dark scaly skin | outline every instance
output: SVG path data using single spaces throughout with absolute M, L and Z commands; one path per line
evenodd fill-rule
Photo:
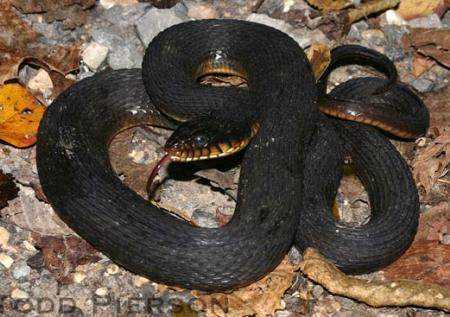
M 429 112 L 419 97 L 407 85 L 397 82 L 397 71 L 394 63 L 384 55 L 374 50 L 365 47 L 354 45 L 343 45 L 332 50 L 330 63 L 327 69 L 318 81 L 319 96 L 319 109 L 325 114 L 345 120 L 360 122 L 380 128 L 394 136 L 406 139 L 414 139 L 424 135 L 428 129 L 429 123 Z M 365 66 L 370 66 L 386 76 L 386 79 L 372 77 L 355 79 L 345 82 L 345 93 L 326 94 L 329 76 L 337 67 L 355 64 Z
M 236 210 L 230 223 L 220 228 L 195 228 L 155 207 L 123 185 L 110 166 L 107 149 L 110 140 L 122 127 L 147 121 L 147 116 L 160 118 L 145 92 L 139 70 L 126 70 L 99 74 L 76 84 L 59 96 L 49 108 L 40 126 L 37 154 L 38 170 L 43 189 L 52 205 L 64 221 L 99 250 L 116 262 L 130 270 L 158 282 L 209 291 L 230 289 L 248 284 L 262 277 L 279 263 L 293 242 L 298 216 L 296 209 L 302 200 L 298 192 L 302 187 L 303 157 L 318 114 L 316 88 L 309 64 L 303 52 L 294 41 L 285 34 L 268 27 L 252 23 L 225 20 L 192 22 L 166 30 L 158 38 L 172 31 L 171 38 L 177 37 L 191 46 L 178 53 L 180 59 L 184 56 L 203 58 L 199 50 L 208 47 L 214 49 L 232 50 L 245 41 L 247 50 L 253 49 L 253 55 L 246 55 L 245 60 L 251 88 L 259 94 L 228 89 L 207 89 L 193 85 L 201 94 L 193 96 L 187 86 L 159 87 L 171 90 L 169 95 L 152 94 L 152 100 L 162 102 L 161 107 L 166 106 L 162 97 L 170 97 L 188 113 L 193 111 L 201 114 L 208 106 L 236 106 L 240 99 L 250 106 L 256 105 L 265 119 L 260 131 L 247 149 L 243 163 Z M 177 50 L 175 46 L 159 44 L 156 38 L 153 44 L 166 51 Z M 176 68 L 168 76 L 180 75 L 183 69 Z M 154 81 L 166 78 L 164 74 L 158 74 Z
M 230 223 L 223 227 L 214 229 L 195 228 L 148 203 L 122 184 L 110 167 L 107 146 L 113 136 L 124 127 L 146 123 L 174 127 L 173 123 L 157 110 L 145 92 L 139 70 L 125 70 L 98 74 L 75 85 L 61 95 L 50 107 L 40 127 L 37 155 L 38 169 L 44 191 L 55 210 L 77 232 L 113 260 L 128 269 L 158 282 L 209 291 L 231 289 L 253 282 L 275 267 L 292 244 L 297 227 L 309 223 L 307 229 L 313 232 L 311 236 L 303 238 L 297 233 L 297 244 L 303 248 L 310 237 L 314 247 L 316 240 L 314 233 L 321 235 L 321 223 L 317 226 L 317 214 L 307 214 L 322 207 L 310 204 L 316 199 L 326 203 L 340 177 L 339 167 L 344 151 L 341 147 L 343 132 L 337 132 L 340 126 L 331 124 L 326 117 L 320 116 L 320 124 L 316 126 L 318 115 L 316 90 L 309 65 L 301 49 L 287 36 L 268 27 L 240 21 L 211 21 L 191 22 L 171 28 L 157 37 L 147 55 L 143 70 L 146 87 L 153 101 L 168 115 L 183 120 L 193 119 L 197 116 L 212 116 L 216 119 L 226 119 L 241 125 L 255 119 L 262 119 L 261 130 L 246 151 L 242 167 L 236 211 Z M 359 257 L 359 243 L 368 240 L 385 241 L 374 232 L 368 235 L 362 230 L 349 235 L 352 239 L 342 246 L 336 236 L 328 236 L 328 247 L 321 250 L 345 270 L 370 271 L 393 260 L 410 242 L 417 220 L 417 193 L 410 185 L 411 177 L 405 165 L 397 164 L 399 174 L 407 183 L 401 190 L 406 203 L 400 205 L 395 199 L 389 208 L 401 208 L 401 220 L 405 215 L 413 218 L 384 246 L 372 256 L 363 252 Z M 248 77 L 250 91 L 198 86 L 195 80 L 199 65 L 219 51 L 232 60 L 241 62 Z M 387 174 L 390 162 L 376 160 L 356 167 L 362 177 L 368 179 L 369 193 L 380 186 L 389 187 Z M 372 176 L 365 168 L 380 169 L 384 172 Z M 326 135 L 332 135 L 331 141 L 321 134 L 321 124 L 325 125 Z M 382 200 L 391 198 L 385 191 L 375 197 Z M 373 152 L 377 150 L 369 142 L 366 146 Z M 312 180 L 302 179 L 305 172 Z M 337 167 L 320 170 L 320 166 Z M 364 141 L 376 140 L 368 136 Z M 387 214 L 380 212 L 382 220 Z

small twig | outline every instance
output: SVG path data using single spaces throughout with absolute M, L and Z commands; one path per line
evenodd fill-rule
M 257 13 L 261 6 L 263 4 L 265 0 L 258 0 L 253 7 L 251 11 L 253 13 Z
M 349 23 L 352 23 L 360 19 L 368 16 L 371 14 L 387 10 L 392 8 L 396 6 L 400 3 L 400 0 L 375 0 L 363 4 L 356 8 L 348 10 Z

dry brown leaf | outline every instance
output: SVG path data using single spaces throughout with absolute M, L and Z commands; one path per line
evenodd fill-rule
M 450 206 L 448 202 L 442 202 L 421 214 L 419 223 L 418 232 L 413 243 L 407 251 L 395 262 L 384 269 L 385 276 L 391 279 L 406 279 L 404 278 L 419 280 L 430 283 L 435 283 L 450 289 L 450 245 L 446 245 L 440 244 L 440 240 L 443 234 L 445 234 L 450 227 Z
M 420 219 L 418 231 L 415 240 L 409 249 L 396 261 L 384 269 L 385 276 L 391 279 L 405 278 L 419 280 L 444 286 L 450 289 L 450 245 L 444 245 L 439 242 L 443 234 L 446 234 L 450 226 L 450 206 L 448 202 L 442 202 L 420 215 Z
M 17 50 L 21 49 L 28 45 L 28 43 L 36 41 L 40 34 L 37 33 L 14 12 L 9 3 L 5 2 L 0 2 L 0 43 L 8 47 L 13 48 Z
M 88 15 L 85 10 L 95 5 L 96 1 L 94 0 L 65 0 L 61 1 L 47 0 L 11 0 L 11 4 L 24 13 L 41 13 L 44 19 L 48 24 L 56 20 L 61 21 L 67 26 L 71 28 L 77 25 L 81 25 L 85 23 Z
M 432 93 L 425 96 L 424 101 L 428 108 L 430 113 L 430 127 L 429 131 L 433 134 L 437 136 L 441 134 L 446 130 L 450 130 L 450 113 L 449 109 L 450 91 L 450 84 L 445 87 L 437 92 Z
M 89 244 L 86 241 L 74 236 L 41 236 L 37 234 L 33 234 L 33 239 L 37 248 L 40 249 L 43 255 L 45 267 L 51 272 L 55 274 L 59 282 L 64 283 L 71 283 L 72 281 L 70 274 L 78 265 L 82 265 L 99 261 L 100 259 L 96 250 Z
M 450 206 L 448 202 L 441 202 L 420 215 L 418 231 L 415 238 L 416 241 L 420 240 L 433 241 L 439 241 L 442 234 L 447 233 L 448 230 L 450 230 Z
M 11 4 L 22 12 L 25 13 L 39 13 L 51 11 L 55 11 L 61 8 L 76 5 L 80 5 L 84 9 L 90 8 L 95 4 L 95 0 L 64 0 L 60 1 L 48 0 L 10 0 Z
M 430 15 L 434 13 L 441 15 L 445 12 L 447 7 L 443 0 L 401 0 L 400 4 L 397 10 L 396 10 L 404 19 L 408 20 L 420 17 L 425 17 Z
M 437 241 L 432 241 L 420 240 L 414 242 L 408 250 L 395 262 L 383 270 L 387 278 L 392 279 L 405 279 L 405 278 L 418 280 L 430 283 L 438 284 L 450 290 L 450 246 L 441 244 Z
M 50 47 L 45 44 L 40 44 L 38 41 L 40 35 L 36 33 L 24 22 L 20 18 L 14 11 L 9 3 L 0 3 L 0 85 L 6 81 L 17 78 L 19 68 L 21 64 L 28 63 L 43 67 L 48 71 L 55 71 L 65 75 L 79 68 L 81 43 L 75 43 L 69 47 L 62 47 L 58 46 Z
M 349 22 L 350 24 L 368 16 L 375 13 L 381 12 L 394 7 L 399 4 L 400 0 L 377 0 L 375 1 L 370 1 L 364 3 L 358 7 L 349 10 L 348 14 L 349 18 Z
M 292 285 L 295 274 L 296 267 L 291 265 L 286 257 L 275 270 L 257 282 L 243 288 L 238 289 L 229 294 L 219 293 L 204 295 L 196 291 L 192 292 L 202 306 L 207 309 L 206 316 L 211 317 L 223 316 L 232 317 L 253 316 L 258 317 L 273 315 L 275 310 L 284 308 L 284 303 L 281 298 L 286 290 Z
M 432 59 L 428 57 L 418 54 L 414 54 L 413 62 L 413 66 L 412 73 L 414 77 L 418 77 L 422 74 L 429 70 L 433 66 L 435 65 L 435 61 Z
M 59 72 L 52 70 L 49 74 L 53 84 L 52 94 L 51 98 L 56 98 L 60 93 L 68 88 L 75 83 L 75 81 L 71 79 L 69 79 L 65 76 Z
M 317 81 L 321 77 L 323 73 L 329 65 L 331 58 L 331 54 L 330 49 L 328 45 L 322 42 L 314 42 L 310 47 L 307 53 L 308 58 L 312 67 L 313 72 Z
M 318 251 L 308 248 L 305 252 L 300 267 L 304 274 L 314 281 L 320 284 L 334 294 L 342 296 L 349 297 L 376 307 L 389 306 L 415 306 L 433 308 L 450 311 L 450 289 L 438 285 L 406 280 L 378 281 L 370 281 L 347 276 L 332 263 L 321 255 Z
M 419 28 L 411 29 L 410 33 L 403 36 L 402 41 L 407 48 L 412 47 L 420 54 L 431 58 L 435 60 L 446 67 L 450 67 L 450 30 L 446 29 L 426 28 L 428 29 Z
M 347 7 L 352 4 L 350 0 L 307 0 L 308 3 L 317 8 L 324 11 L 338 11 L 343 9 Z
M 401 0 L 374 0 L 376 1 L 363 2 L 360 6 L 336 12 L 329 12 L 324 14 L 321 23 L 321 30 L 328 35 L 334 38 L 338 38 L 349 31 L 351 24 L 370 15 L 390 9 L 396 6 Z
M 448 130 L 434 140 L 422 151 L 416 157 L 412 164 L 413 174 L 420 193 L 422 197 L 425 197 L 436 183 L 444 174 L 450 162 L 450 130 Z
M 2 170 L 0 170 L 0 210 L 8 206 L 10 204 L 7 202 L 15 198 L 16 198 L 19 190 L 16 186 L 14 182 L 14 178 L 9 174 L 4 174 Z

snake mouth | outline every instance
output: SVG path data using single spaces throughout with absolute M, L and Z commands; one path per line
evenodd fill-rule
M 170 155 L 172 161 L 185 162 L 195 161 L 216 158 L 222 157 L 233 154 L 238 152 L 247 146 L 250 140 L 250 139 L 246 137 L 240 140 L 232 141 L 211 145 L 205 148 L 196 148 L 189 145 L 183 145 L 182 147 L 170 148 L 165 149 L 167 154 Z
M 179 143 L 173 146 L 166 146 L 165 151 L 172 161 L 183 162 L 187 162 L 203 160 L 223 157 L 234 154 L 244 149 L 249 144 L 251 140 L 258 132 L 260 128 L 260 123 L 257 122 L 252 125 L 250 134 L 236 140 L 230 140 L 218 143 L 212 144 L 206 147 L 200 148 L 188 143 Z

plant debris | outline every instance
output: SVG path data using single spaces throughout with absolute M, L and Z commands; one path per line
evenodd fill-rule
M 37 139 L 37 132 L 40 121 L 45 111 L 46 107 L 42 106 L 30 93 L 27 89 L 18 84 L 8 84 L 4 85 L 0 85 L 0 139 L 9 143 L 17 147 L 27 147 L 33 145 Z
M 403 280 L 387 281 L 371 281 L 350 277 L 341 272 L 335 265 L 325 258 L 317 251 L 309 247 L 304 253 L 304 257 L 300 265 L 302 272 L 315 282 L 320 284 L 332 293 L 337 295 L 349 297 L 376 307 L 389 306 L 405 306 L 412 305 L 422 307 L 435 308 L 447 311 L 450 311 L 450 289 L 437 285 L 414 281 Z
M 18 74 L 19 68 L 23 63 L 29 63 L 40 67 L 44 67 L 47 71 L 55 71 L 65 75 L 79 68 L 81 43 L 73 43 L 72 47 L 52 46 L 39 42 L 41 35 L 36 32 L 16 14 L 10 4 L 4 2 L 0 4 L 0 45 L 0 84 L 12 79 L 16 79 Z
M 450 228 L 450 206 L 448 202 L 442 202 L 421 215 L 418 231 L 415 240 L 408 250 L 395 262 L 383 270 L 387 278 L 392 279 L 412 279 L 440 285 L 450 289 L 450 244 L 443 244 L 442 241 L 445 235 L 447 235 Z
M 420 17 L 425 17 L 430 15 L 434 13 L 438 14 L 440 16 L 445 12 L 448 6 L 444 0 L 401 0 L 397 11 L 404 19 L 409 20 Z
M 66 0 L 62 1 L 42 0 L 11 0 L 11 4 L 23 13 L 43 13 L 44 22 L 50 23 L 54 21 L 64 21 L 65 26 L 71 28 L 84 24 L 86 21 L 88 13 L 84 11 L 94 6 L 96 2 L 95 0 Z
M 72 278 L 70 275 L 77 266 L 96 262 L 102 259 L 97 255 L 97 251 L 89 244 L 86 241 L 74 236 L 42 236 L 34 233 L 33 237 L 36 247 L 41 250 L 45 267 L 57 277 L 58 281 L 66 284 L 72 282 Z
M 428 57 L 447 67 L 450 67 L 450 29 L 431 29 L 413 28 L 409 34 L 405 34 L 402 40 L 406 47 L 413 47 L 417 53 L 423 56 Z
M 14 179 L 11 174 L 4 174 L 2 170 L 0 170 L 0 210 L 8 206 L 8 201 L 9 201 L 17 197 L 19 190 L 15 184 Z
M 448 130 L 443 132 L 443 134 L 434 139 L 424 150 L 420 152 L 414 160 L 412 165 L 414 177 L 420 193 L 423 198 L 430 192 L 432 187 L 436 184 L 436 182 L 448 172 L 447 167 L 450 163 L 450 130 Z
M 261 317 L 271 315 L 278 309 L 282 309 L 286 306 L 281 299 L 286 290 L 292 285 L 295 276 L 295 272 L 298 268 L 290 264 L 286 257 L 272 272 L 260 280 L 246 287 L 235 290 L 229 294 L 221 293 L 215 293 L 204 295 L 197 291 L 192 292 L 202 303 L 210 303 L 209 307 L 214 308 L 212 304 L 216 304 L 215 309 L 209 309 L 206 313 L 206 317 L 235 317 L 250 316 Z
M 330 49 L 327 44 L 319 42 L 314 42 L 308 50 L 307 55 L 311 65 L 316 80 L 320 78 L 325 71 L 329 64 L 331 59 L 331 54 Z

